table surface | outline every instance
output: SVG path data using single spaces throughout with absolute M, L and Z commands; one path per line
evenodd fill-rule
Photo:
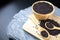
M 27 20 L 29 17 L 29 15 L 33 14 L 32 13 L 32 9 L 33 8 L 29 7 L 25 9 L 20 11 L 16 14 L 13 16 L 13 18 L 9 24 L 7 29 L 8 29 L 7 33 L 8 37 L 12 37 L 16 39 L 17 40 L 38 40 L 38 39 L 29 34 L 22 29 L 23 25 Z M 55 15 L 60 16 L 60 8 L 59 10 L 56 6 L 55 8 Z

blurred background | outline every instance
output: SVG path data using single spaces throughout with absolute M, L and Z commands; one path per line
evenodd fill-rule
M 26 8 L 32 5 L 34 2 L 38 1 L 40 0 L 0 0 L 0 40 L 16 40 L 13 38 L 8 38 L 8 36 L 6 34 L 6 29 L 9 23 L 12 19 L 13 16 L 21 10 Z M 60 4 L 59 6 L 60 2 L 60 0 L 45 0 L 50 2 L 53 3 L 56 7 L 60 8 Z

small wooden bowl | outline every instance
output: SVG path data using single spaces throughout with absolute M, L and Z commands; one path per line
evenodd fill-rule
M 51 3 L 47 1 L 39 1 L 35 2 L 32 6 L 32 10 L 35 16 L 38 20 L 44 20 L 48 19 L 52 14 L 53 16 L 53 14 L 55 10 L 54 5 Z M 33 8 L 35 4 L 40 3 L 40 2 L 44 2 L 47 3 L 53 7 L 53 10 L 50 12 L 45 14 L 41 13 L 37 13 Z

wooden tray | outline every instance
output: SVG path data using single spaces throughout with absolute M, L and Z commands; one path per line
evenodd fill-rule
M 31 34 L 39 39 L 44 40 L 60 40 L 59 36 L 60 38 L 60 35 L 54 36 L 50 35 L 50 38 L 46 39 L 45 39 L 40 35 L 38 34 L 39 32 L 40 31 L 36 29 L 36 24 L 32 21 L 31 17 L 32 18 L 35 20 L 38 20 L 33 16 L 35 15 L 31 15 L 30 17 L 23 26 L 23 30 L 24 30 Z M 34 21 L 38 24 L 40 23 L 38 21 Z M 58 20 L 57 18 L 56 22 Z M 59 21 L 60 23 L 60 20 Z

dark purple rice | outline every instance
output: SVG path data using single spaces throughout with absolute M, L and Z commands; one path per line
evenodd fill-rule
M 33 10 L 38 13 L 40 14 L 43 13 L 41 14 L 46 14 L 52 12 L 53 11 L 53 7 L 49 4 L 44 2 L 40 2 L 38 3 L 33 6 Z

